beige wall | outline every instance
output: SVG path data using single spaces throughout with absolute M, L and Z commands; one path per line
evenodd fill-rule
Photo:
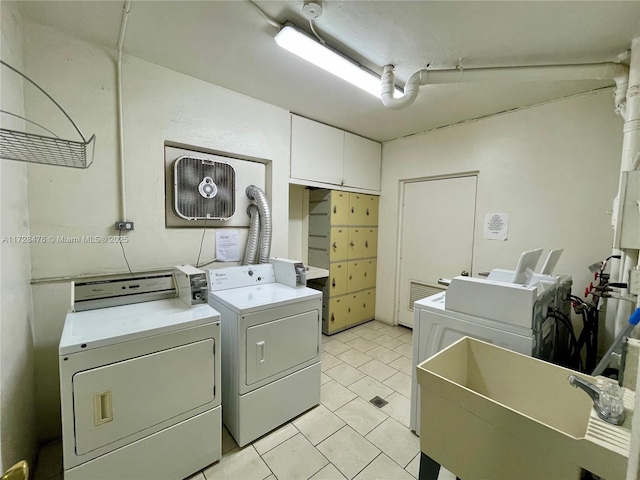
M 28 243 L 13 243 L 16 236 L 29 236 L 28 191 L 26 165 L 20 162 L 0 160 L 0 235 L 2 239 L 0 261 L 0 316 L 0 473 L 24 458 L 33 466 L 36 451 L 33 373 L 34 369 L 34 349 L 32 331 L 32 301 L 30 283 L 30 256 Z M 1 14 L 1 31 L 2 35 L 1 54 L 2 59 L 23 72 L 22 29 L 20 17 L 13 5 L 4 2 L 0 4 Z M 17 114 L 23 114 L 23 84 L 20 77 L 1 66 L 1 109 Z M 24 131 L 24 122 L 2 115 L 2 127 Z
M 380 205 L 376 318 L 389 323 L 395 322 L 398 245 L 399 187 L 402 180 L 479 170 L 478 180 L 472 273 L 497 268 L 514 268 L 521 251 L 542 247 L 547 251 L 553 248 L 566 249 L 555 271 L 574 276 L 574 293 L 580 294 L 591 279 L 587 266 L 611 255 L 612 233 L 610 219 L 612 200 L 616 193 L 622 142 L 622 120 L 613 113 L 612 91 L 602 91 L 494 116 L 393 141 L 383 144 L 382 181 Z M 509 237 L 507 241 L 483 240 L 483 218 L 488 212 L 506 212 L 510 214 Z M 424 208 L 447 208 L 444 204 Z
M 166 267 L 195 260 L 202 235 L 201 229 L 165 229 L 164 196 L 163 144 L 167 141 L 258 159 L 267 163 L 267 193 L 273 209 L 273 254 L 287 254 L 289 150 L 290 119 L 287 111 L 136 58 L 125 55 L 123 66 L 124 137 L 125 141 L 127 217 L 135 222 L 135 231 L 130 234 L 126 249 L 133 270 Z M 114 235 L 113 224 L 120 219 L 119 203 L 115 77 L 115 68 L 111 53 L 42 26 L 28 25 L 25 47 L 25 65 L 35 78 L 45 78 L 48 91 L 70 114 L 86 135 L 96 134 L 95 161 L 88 170 L 56 169 L 41 165 L 29 165 L 30 195 L 29 201 L 33 234 L 59 236 Z M 72 244 L 44 243 L 32 248 L 34 278 L 127 271 L 121 250 L 117 244 Z M 50 111 L 36 95 L 26 97 L 26 108 L 31 116 L 51 118 Z M 212 232 L 202 251 L 203 258 L 214 257 L 214 236 Z M 61 118 L 54 126 L 67 126 Z
M 132 270 L 139 271 L 195 262 L 202 234 L 202 229 L 166 229 L 164 225 L 164 142 L 168 141 L 262 161 L 267 165 L 266 193 L 270 201 L 273 218 L 272 254 L 287 257 L 288 247 L 290 114 L 285 110 L 130 56 L 124 56 L 123 68 L 124 129 L 126 169 L 127 218 L 136 222 L 125 248 Z M 49 236 L 89 236 L 114 235 L 113 224 L 120 219 L 119 203 L 115 77 L 114 54 L 43 26 L 25 24 L 25 68 L 35 78 L 42 79 L 46 89 L 69 113 L 86 136 L 96 133 L 95 160 L 87 170 L 29 165 L 29 206 L 32 234 Z M 70 297 L 69 283 L 43 282 L 34 287 L 38 430 L 41 440 L 60 435 L 57 347 Z M 48 243 L 31 246 L 33 279 L 90 274 L 125 272 L 126 266 L 118 244 L 65 244 Z M 26 94 L 26 110 L 36 118 L 46 118 L 68 135 L 74 135 L 63 120 L 35 95 Z M 214 232 L 208 232 L 201 258 L 213 258 L 215 253 Z

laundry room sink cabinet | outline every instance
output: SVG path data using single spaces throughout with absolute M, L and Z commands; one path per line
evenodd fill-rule
M 310 190 L 309 199 L 309 265 L 329 269 L 329 276 L 327 280 L 310 281 L 309 286 L 323 291 L 323 333 L 332 334 L 360 323 L 373 319 L 375 312 L 375 289 L 376 285 L 378 222 L 378 196 L 323 189 Z

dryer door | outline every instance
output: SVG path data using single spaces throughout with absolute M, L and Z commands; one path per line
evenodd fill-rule
M 272 376 L 274 380 L 318 358 L 319 354 L 319 315 L 317 310 L 310 311 L 252 326 L 246 329 L 246 366 L 245 386 L 251 386 Z
M 168 420 L 214 401 L 214 339 L 207 339 L 201 341 L 80 372 L 73 376 L 73 405 L 75 417 L 76 454 L 81 455 L 147 429 L 152 429 Z

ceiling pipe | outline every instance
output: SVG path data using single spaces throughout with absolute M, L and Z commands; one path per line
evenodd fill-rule
M 420 85 L 435 84 L 450 84 L 480 82 L 509 81 L 549 81 L 572 80 L 599 80 L 612 79 L 616 81 L 616 109 L 623 109 L 624 105 L 628 75 L 628 68 L 624 65 L 611 62 L 596 64 L 554 65 L 508 67 L 464 68 L 460 67 L 452 69 L 436 70 L 423 69 L 416 72 L 410 77 L 405 86 L 404 93 L 401 97 L 393 97 L 394 83 L 393 65 L 384 65 L 381 86 L 381 96 L 384 107 L 394 109 L 400 109 L 405 108 L 412 104 L 417 96 Z

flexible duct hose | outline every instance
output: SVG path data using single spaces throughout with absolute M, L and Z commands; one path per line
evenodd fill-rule
M 265 193 L 259 188 L 254 185 L 247 186 L 246 193 L 247 197 L 256 203 L 259 212 L 260 222 L 260 248 L 258 256 L 258 263 L 267 263 L 269 258 L 270 253 L 272 230 L 272 222 L 271 215 L 267 199 Z
M 250 217 L 250 227 L 243 259 L 243 264 L 247 265 L 256 264 L 256 259 L 258 246 L 260 222 L 258 207 L 254 204 L 250 204 L 247 208 L 247 213 Z

